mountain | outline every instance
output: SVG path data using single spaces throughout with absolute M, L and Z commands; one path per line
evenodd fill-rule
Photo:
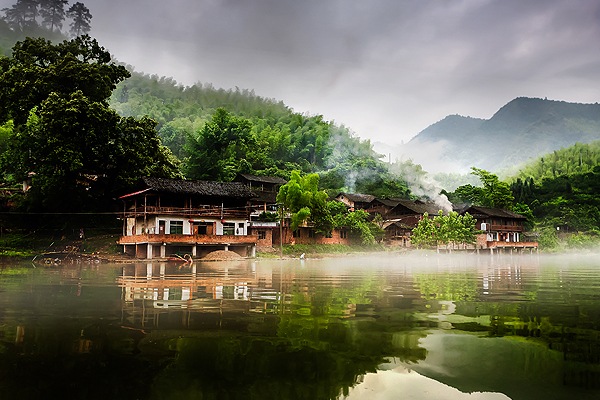
M 535 98 L 520 97 L 513 100 L 501 108 L 488 120 L 452 115 L 430 126 L 411 139 L 400 151 L 404 154 L 411 154 L 416 163 L 422 163 L 426 171 L 431 158 L 443 162 L 442 166 L 430 170 L 448 170 L 447 165 L 452 165 L 454 170 L 465 170 L 472 166 L 494 171 L 521 163 L 527 159 L 578 143 L 587 143 L 600 139 L 600 105 L 572 103 Z

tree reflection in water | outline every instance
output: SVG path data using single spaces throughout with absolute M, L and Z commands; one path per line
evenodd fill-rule
M 386 369 L 412 370 L 467 393 L 475 391 L 503 392 L 513 399 L 558 398 L 568 393 L 593 398 L 599 388 L 600 274 L 596 268 L 553 261 L 540 266 L 536 258 L 478 259 L 477 263 L 447 256 L 419 266 L 415 259 L 391 257 L 374 262 L 366 259 L 208 264 L 197 263 L 183 267 L 159 263 L 118 266 L 68 266 L 40 269 L 12 266 L 3 269 L 0 278 L 0 385 L 2 397 L 125 398 L 200 398 L 204 399 L 253 398 L 333 399 L 362 392 L 362 380 Z

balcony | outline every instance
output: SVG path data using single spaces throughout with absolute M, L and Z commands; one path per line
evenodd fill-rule
M 487 243 L 487 247 L 490 248 L 535 248 L 539 247 L 537 242 L 515 242 L 493 241 L 488 241 Z
M 523 226 L 511 225 L 491 225 L 491 231 L 512 232 L 521 232 L 525 231 Z
M 248 219 L 249 215 L 249 211 L 244 209 L 244 210 L 221 209 L 220 207 L 185 208 L 148 206 L 142 207 L 126 210 L 124 214 L 125 218 L 138 216 L 146 214 L 159 215 L 186 216 L 184 217 L 209 218 Z
M 122 236 L 117 243 L 122 245 L 131 244 L 142 244 L 146 243 L 153 244 L 160 244 L 164 243 L 169 244 L 185 244 L 189 245 L 200 244 L 254 244 L 258 241 L 256 236 L 240 235 L 195 235 L 173 234 L 144 234 L 140 235 Z

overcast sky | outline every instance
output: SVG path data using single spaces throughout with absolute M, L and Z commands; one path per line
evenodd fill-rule
M 226 0 L 83 0 L 93 16 L 91 34 L 118 59 L 146 73 L 172 77 L 186 86 L 201 82 L 224 88 L 254 89 L 257 95 L 281 100 L 297 112 L 324 115 L 325 119 L 350 127 L 359 137 L 392 144 L 406 141 L 428 126 L 453 113 L 486 119 L 510 100 L 523 96 L 594 104 L 600 99 L 600 0 Z M 0 0 L 1 7 L 11 6 L 16 1 Z

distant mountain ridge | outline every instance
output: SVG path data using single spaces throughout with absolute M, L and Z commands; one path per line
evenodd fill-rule
M 587 143 L 600 139 L 600 107 L 599 103 L 591 104 L 570 103 L 536 98 L 519 97 L 513 100 L 497 111 L 489 120 L 453 115 L 449 116 L 425 129 L 408 142 L 406 146 L 414 154 L 419 154 L 419 148 L 423 151 L 435 144 L 439 150 L 438 156 L 442 161 L 465 168 L 472 166 L 494 171 L 520 163 L 530 158 L 578 143 Z M 420 162 L 419 157 L 415 155 L 415 161 Z

